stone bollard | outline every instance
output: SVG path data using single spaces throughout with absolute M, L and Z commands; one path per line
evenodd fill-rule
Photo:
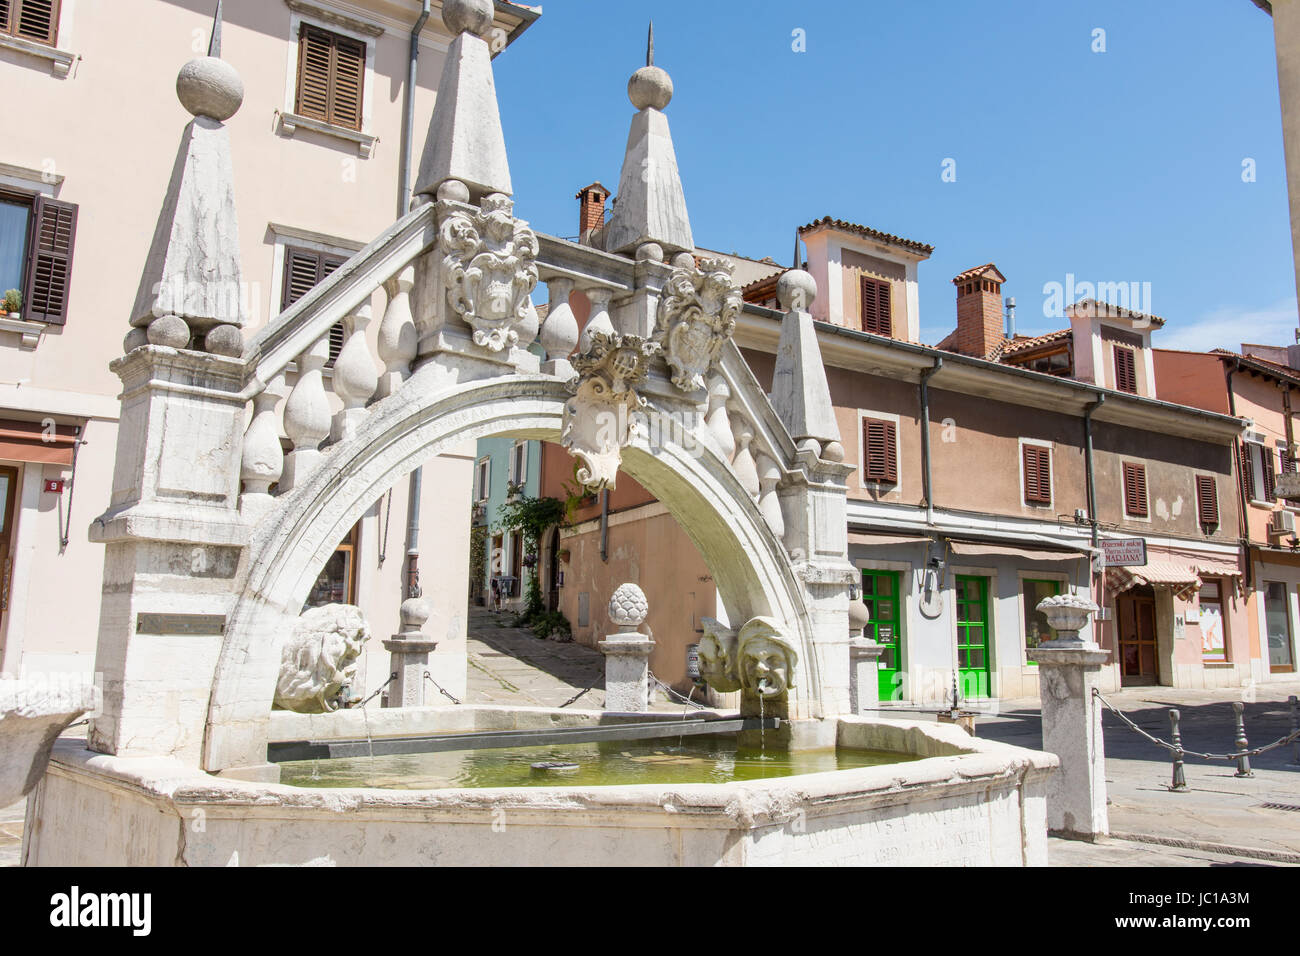
M 647 617 L 648 605 L 645 595 L 636 584 L 626 583 L 616 589 L 609 602 L 610 619 L 621 629 L 596 645 L 605 655 L 606 664 L 605 695 L 604 710 L 623 713 L 639 713 L 648 711 L 648 682 L 649 676 L 648 657 L 656 643 L 636 629 Z
M 1108 661 L 1110 654 L 1093 642 L 1082 642 L 1078 633 L 1098 607 L 1084 597 L 1065 594 L 1045 599 L 1037 606 L 1057 633 L 1057 638 L 1043 643 L 1029 653 L 1038 666 L 1042 719 L 1043 749 L 1060 757 L 1060 770 L 1049 779 L 1047 791 L 1048 830 L 1055 835 L 1089 841 L 1108 834 L 1108 821 L 1101 706 L 1092 695 L 1098 684 L 1101 665 Z
M 419 707 L 425 705 L 425 673 L 428 668 L 429 656 L 436 648 L 438 640 L 426 638 L 421 629 L 430 615 L 430 609 L 424 601 L 418 598 L 409 598 L 400 606 L 401 631 L 382 644 L 390 653 L 390 673 L 395 676 L 388 689 L 386 707 Z
M 861 717 L 879 709 L 879 659 L 887 648 L 883 645 L 859 637 L 851 640 L 849 645 L 850 665 L 850 712 Z
M 864 637 L 865 626 L 869 623 L 869 611 L 856 589 L 851 595 L 849 610 L 849 656 L 850 660 L 849 683 L 850 713 L 861 716 L 879 709 L 879 659 L 887 648 Z

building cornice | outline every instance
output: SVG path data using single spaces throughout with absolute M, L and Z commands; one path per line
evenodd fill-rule
M 1061 413 L 1080 416 L 1103 395 L 1106 401 L 1093 415 L 1093 420 L 1221 444 L 1232 443 L 1248 425 L 1245 420 L 1081 382 L 824 323 L 815 323 L 824 363 L 835 367 L 919 384 L 921 373 L 933 368 L 937 359 L 943 359 L 943 367 L 929 378 L 930 387 Z M 779 339 L 781 312 L 746 303 L 735 333 L 738 346 L 774 353 Z

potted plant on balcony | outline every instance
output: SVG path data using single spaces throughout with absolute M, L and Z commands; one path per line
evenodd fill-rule
M 7 314 L 9 318 L 17 320 L 20 316 L 22 305 L 22 295 L 19 289 L 9 289 L 4 294 L 2 311 Z

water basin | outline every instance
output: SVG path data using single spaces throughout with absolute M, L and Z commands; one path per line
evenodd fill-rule
M 739 746 L 733 737 L 707 736 L 582 743 L 503 749 L 475 750 L 281 762 L 281 783 L 308 788 L 368 787 L 411 790 L 466 788 L 722 783 L 782 777 L 913 761 L 916 756 L 895 752 L 834 748 L 792 752 Z M 540 763 L 577 764 L 577 768 L 559 774 L 536 771 L 532 765 Z

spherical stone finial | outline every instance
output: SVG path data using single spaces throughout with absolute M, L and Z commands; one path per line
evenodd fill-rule
M 683 251 L 673 257 L 672 264 L 675 268 L 684 269 L 694 269 L 696 265 L 695 258 L 692 253 Z
M 420 598 L 409 598 L 401 604 L 399 613 L 403 632 L 420 631 L 431 615 L 431 610 L 427 603 Z
M 608 608 L 610 617 L 613 623 L 621 627 L 635 628 L 643 622 L 648 614 L 648 603 L 644 593 L 635 583 L 624 583 L 617 588 L 610 599 Z
M 673 96 L 673 84 L 667 72 L 657 66 L 647 66 L 639 69 L 633 74 L 628 83 L 628 97 L 637 110 L 651 108 L 662 111 L 666 108 Z
M 869 610 L 864 601 L 859 597 L 851 600 L 848 609 L 849 631 L 862 631 L 870 619 Z
M 204 349 L 210 353 L 230 357 L 239 357 L 243 349 L 243 339 L 241 331 L 237 326 L 230 324 L 222 324 L 214 327 L 207 332 L 204 338 Z
M 842 444 L 836 441 L 832 441 L 827 443 L 823 446 L 821 456 L 823 460 L 834 462 L 842 462 L 845 457 L 845 450 Z
M 651 261 L 662 262 L 665 256 L 665 252 L 660 244 L 652 242 L 646 242 L 638 246 L 635 251 L 635 257 L 636 261 Z
M 777 285 L 777 298 L 783 310 L 790 311 L 808 311 L 817 294 L 816 280 L 807 271 L 793 269 L 784 273 L 779 277 Z
M 442 12 L 443 21 L 454 37 L 467 32 L 479 36 L 484 36 L 490 31 L 494 17 L 494 8 L 492 0 L 444 0 Z
M 196 116 L 204 116 L 222 122 L 232 117 L 241 106 L 244 95 L 244 86 L 240 76 L 233 66 L 217 57 L 205 56 L 190 61 L 183 66 L 177 76 L 176 89 L 178 98 L 187 111 Z
M 149 344 L 179 349 L 183 349 L 187 347 L 191 337 L 191 331 L 187 323 L 178 316 L 168 314 L 155 319 L 148 326 L 146 335 Z
M 440 200 L 468 203 L 470 198 L 470 192 L 468 187 L 464 182 L 453 179 L 448 179 L 438 186 L 436 197 Z

